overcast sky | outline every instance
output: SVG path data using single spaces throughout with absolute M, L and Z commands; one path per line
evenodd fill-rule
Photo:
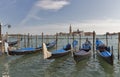
M 91 31 L 91 32 L 95 30 L 97 34 L 103 34 L 107 32 L 119 32 L 120 30 L 120 0 L 0 0 L 0 21 L 2 25 L 9 24 L 10 24 L 13 26 L 9 29 L 2 29 L 4 30 L 3 32 L 7 31 L 10 33 L 22 33 L 22 34 L 26 33 L 37 34 L 41 34 L 41 32 L 44 32 L 46 34 L 54 34 L 60 32 L 69 32 L 69 27 L 71 23 L 72 27 L 72 30 L 76 30 L 78 29 L 83 30 L 86 32 Z

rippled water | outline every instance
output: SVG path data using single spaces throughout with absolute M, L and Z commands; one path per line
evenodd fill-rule
M 117 36 L 112 36 L 114 37 L 109 37 L 109 45 L 114 47 L 114 57 L 115 55 L 114 61 L 114 65 L 112 66 L 107 63 L 100 58 L 96 57 L 98 56 L 93 57 L 93 55 L 88 59 L 82 61 L 76 64 L 76 63 L 70 53 L 69 55 L 60 58 L 49 60 L 45 60 L 44 61 L 42 52 L 34 54 L 19 56 L 10 56 L 4 55 L 0 56 L 0 77 L 120 77 L 120 64 L 118 60 L 117 59 L 117 54 L 118 50 L 117 46 L 118 44 L 117 40 Z M 64 43 L 65 45 L 67 41 L 66 39 L 59 39 L 58 42 L 58 48 L 59 48 L 63 47 Z M 100 36 L 101 40 L 103 40 L 105 43 L 105 39 Z M 86 39 L 82 39 L 82 42 L 86 41 L 84 40 Z M 92 39 L 89 40 L 92 42 Z M 72 40 L 69 41 L 72 42 Z M 53 49 L 49 50 L 52 51 L 52 50 Z M 104 37 L 106 36 L 101 36 Z M 98 35 L 97 37 L 99 37 Z M 90 36 L 89 38 L 91 38 Z

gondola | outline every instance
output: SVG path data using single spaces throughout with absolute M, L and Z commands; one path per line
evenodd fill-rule
M 95 51 L 97 51 L 97 55 L 107 62 L 108 63 L 112 65 L 113 65 L 113 53 L 111 52 L 109 52 L 111 51 L 107 49 L 108 47 L 103 48 L 105 47 L 103 46 L 99 46 L 97 50 Z M 103 51 L 103 49 L 104 49 L 104 50 Z
M 90 52 L 91 48 L 87 49 L 80 49 L 76 51 L 73 52 L 73 56 L 75 61 L 78 62 L 85 59 L 90 57 L 91 55 L 91 50 Z
M 113 59 L 114 57 L 113 57 L 113 47 L 112 50 L 110 50 L 110 47 L 107 46 L 105 46 L 105 44 L 102 41 L 97 38 L 96 38 L 96 51 L 97 51 L 97 55 L 98 55 L 98 57 L 102 58 L 103 60 L 110 64 L 113 65 Z M 112 52 L 111 52 L 112 51 Z
M 58 50 L 56 50 L 52 52 L 50 52 L 48 51 L 45 43 L 43 43 L 43 49 L 44 55 L 44 59 L 52 59 L 64 56 L 70 53 L 71 49 L 71 45 L 68 43 L 65 48 L 62 48 Z
M 56 50 L 52 52 L 50 52 L 48 51 L 46 46 L 44 42 L 43 45 L 43 49 L 44 55 L 44 59 L 52 59 L 61 57 L 69 54 L 70 53 L 72 48 L 70 43 L 67 44 L 67 45 L 60 49 Z M 73 48 L 77 46 L 78 42 L 79 41 L 74 40 L 72 44 L 73 46 Z
M 19 41 L 14 41 L 12 42 L 8 42 L 9 47 L 10 46 L 13 46 L 17 44 L 18 42 Z
M 35 53 L 42 51 L 42 46 L 36 48 L 30 47 L 26 48 L 22 48 L 15 50 L 9 50 L 8 53 L 10 55 L 23 55 Z M 48 49 L 52 48 L 56 45 L 56 41 L 54 41 L 48 44 L 46 44 Z
M 9 47 L 10 46 L 13 46 L 17 44 L 18 44 L 19 40 L 16 40 L 17 41 L 8 42 Z M 21 41 L 22 41 L 22 37 L 20 40 Z

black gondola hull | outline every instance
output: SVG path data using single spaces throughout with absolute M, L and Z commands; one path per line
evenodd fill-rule
M 76 54 L 77 52 L 75 52 L 73 53 L 74 59 L 77 63 L 78 62 L 85 59 L 89 58 L 91 55 L 91 51 L 86 52 L 86 50 L 84 54 Z M 83 51 L 78 51 L 78 52 L 82 52 Z
M 102 58 L 104 60 L 108 63 L 112 65 L 113 65 L 113 53 L 112 55 L 107 57 L 101 56 L 99 50 L 97 50 L 97 53 L 98 57 Z
M 52 59 L 57 58 L 68 55 L 70 52 L 69 50 L 68 52 L 60 53 L 52 54 L 52 56 L 47 58 L 48 59 Z

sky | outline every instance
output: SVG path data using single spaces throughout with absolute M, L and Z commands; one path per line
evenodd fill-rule
M 9 32 L 7 33 L 17 34 L 15 33 L 26 34 L 28 33 L 33 34 L 41 34 L 42 32 L 45 34 L 55 34 L 60 32 L 64 32 L 68 34 L 70 23 L 72 27 L 72 31 L 76 31 L 78 29 L 85 32 L 89 32 L 96 31 L 97 34 L 104 34 L 107 32 L 113 33 L 114 32 L 120 32 L 120 0 L 0 0 L 0 22 L 2 25 L 2 33 Z M 11 25 L 11 28 L 8 29 L 5 25 L 6 25 L 9 24 Z

